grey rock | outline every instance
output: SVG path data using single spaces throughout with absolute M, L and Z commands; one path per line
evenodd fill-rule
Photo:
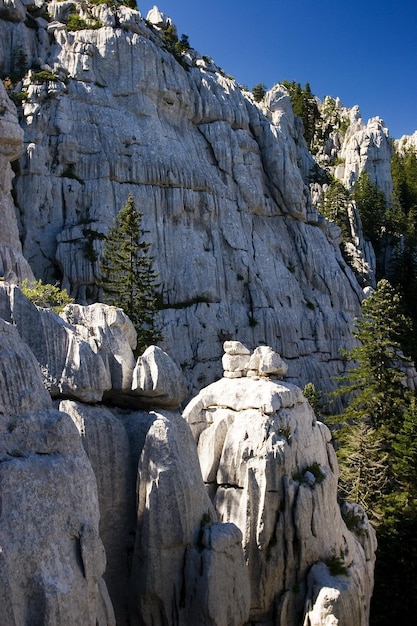
M 28 411 L 51 407 L 50 397 L 44 386 L 39 365 L 32 351 L 21 339 L 15 326 L 0 319 L 0 414 L 9 415 L 17 415 Z M 0 285 L 0 302 L 2 294 L 2 289 Z
M 311 582 L 308 576 L 312 566 L 319 561 L 326 563 L 343 553 L 343 565 L 349 574 L 340 585 L 334 584 L 331 592 L 339 598 L 334 615 L 345 624 L 366 624 L 369 617 L 369 608 L 373 585 L 373 570 L 376 546 L 375 533 L 362 510 L 356 533 L 348 530 L 337 501 L 338 467 L 329 429 L 315 418 L 314 413 L 298 388 L 286 382 L 260 378 L 222 379 L 202 390 L 185 409 L 183 415 L 191 427 L 197 444 L 202 472 L 220 520 L 234 523 L 242 532 L 244 549 L 250 577 L 251 595 L 250 621 L 257 623 L 297 624 L 297 615 L 304 610 L 320 612 L 323 603 L 331 610 L 330 603 L 322 599 L 327 583 Z M 356 621 L 348 621 L 354 613 Z
M 130 574 L 129 557 L 133 549 L 133 533 L 135 525 L 134 484 L 136 471 L 132 477 L 128 460 L 130 454 L 128 437 L 122 422 L 103 406 L 91 406 L 77 402 L 66 400 L 59 403 L 59 409 L 71 416 L 79 431 L 84 448 L 88 456 L 97 481 L 98 501 L 100 514 L 99 533 L 104 546 L 107 564 L 103 577 L 107 587 L 118 624 L 126 624 L 128 617 L 128 597 Z M 86 558 L 91 568 L 91 559 Z
M 102 626 L 114 626 L 115 622 L 110 605 L 103 606 L 104 588 L 101 578 L 105 568 L 104 549 L 98 534 L 98 504 L 95 478 L 76 429 L 68 415 L 52 410 L 41 410 L 23 414 L 17 417 L 0 416 L 0 477 L 2 504 L 0 515 L 1 543 L 0 592 L 2 609 L 1 624 L 38 623 L 41 617 L 43 623 L 59 624 L 96 625 L 98 616 L 108 615 Z
M 180 405 L 187 395 L 187 387 L 185 379 L 180 369 L 168 355 L 162 350 L 156 346 L 150 346 L 138 359 L 136 366 L 133 372 L 132 391 L 140 398 L 144 405 L 151 406 L 157 408 L 177 409 Z
M 147 432 L 139 462 L 137 487 L 138 521 L 133 564 L 133 581 L 136 612 L 132 624 L 152 623 L 157 626 L 168 623 L 213 625 L 240 624 L 246 622 L 248 615 L 248 578 L 240 541 L 240 533 L 234 525 L 213 525 L 215 514 L 204 487 L 193 440 L 188 426 L 179 414 L 167 412 L 153 413 L 154 419 Z
M 13 320 L 17 327 L 22 338 L 32 350 L 38 360 L 44 379 L 45 386 L 53 397 L 67 396 L 89 402 L 96 402 L 102 399 L 104 391 L 111 388 L 111 378 L 94 342 L 87 342 L 75 332 L 74 328 L 69 325 L 52 310 L 38 307 L 30 302 L 23 294 L 19 288 L 15 287 L 12 292 L 11 305 Z

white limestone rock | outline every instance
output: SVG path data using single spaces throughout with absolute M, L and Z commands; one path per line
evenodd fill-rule
M 223 346 L 225 353 L 222 358 L 222 364 L 224 372 L 223 375 L 229 378 L 237 378 L 246 375 L 246 370 L 250 357 L 250 352 L 240 341 L 226 341 Z
M 133 373 L 132 386 L 132 390 L 145 406 L 150 406 L 157 408 L 177 409 L 181 403 L 187 396 L 187 385 L 184 377 L 180 369 L 170 357 L 160 348 L 156 346 L 150 346 L 145 351 L 138 359 Z
M 417 130 L 411 135 L 404 135 L 399 139 L 395 141 L 395 147 L 398 152 L 403 155 L 406 151 L 411 150 L 417 151 Z
M 15 326 L 0 318 L 0 415 L 15 415 L 32 410 L 46 409 L 51 407 L 51 399 L 45 388 L 38 363 L 32 351 L 21 339 Z M 0 302 L 1 304 L 3 290 L 0 284 Z
M 26 278 L 33 279 L 33 273 L 27 261 L 23 256 L 19 236 L 17 220 L 11 192 L 14 175 L 10 163 L 19 157 L 23 150 L 23 132 L 18 123 L 16 108 L 9 98 L 3 84 L 0 79 L 0 215 L 2 226 L 0 230 L 0 275 L 6 279 L 11 274 L 21 281 Z
M 194 443 L 188 426 L 179 414 L 166 412 L 152 413 L 153 421 L 149 425 L 139 462 L 137 487 L 138 521 L 133 562 L 132 580 L 136 611 L 140 622 L 162 626 L 173 621 L 184 626 L 191 624 L 225 626 L 230 624 L 237 626 L 248 620 L 248 578 L 240 542 L 240 533 L 234 524 L 224 525 L 213 524 L 215 514 L 202 480 Z
M 53 397 L 67 396 L 87 402 L 96 402 L 102 400 L 104 392 L 111 388 L 111 378 L 94 341 L 86 341 L 76 333 L 75 329 L 58 316 L 53 310 L 40 308 L 31 303 L 23 294 L 19 288 L 13 287 L 11 294 L 11 315 L 20 335 L 33 352 L 40 366 L 46 388 Z
M 97 482 L 99 513 L 100 511 L 99 533 L 105 549 L 107 565 L 103 577 L 107 587 L 118 624 L 126 624 L 128 619 L 128 598 L 130 575 L 128 564 L 132 548 L 132 538 L 136 522 L 134 501 L 135 497 L 134 481 L 137 472 L 132 476 L 131 469 L 128 461 L 130 452 L 127 433 L 122 423 L 105 406 L 92 406 L 68 400 L 60 401 L 59 409 L 71 417 L 78 429 L 82 443 L 91 464 Z
M 287 364 L 281 359 L 280 355 L 273 351 L 271 347 L 267 346 L 259 346 L 253 352 L 247 365 L 247 376 L 270 376 L 278 379 L 284 377 L 288 370 Z
M 362 171 L 366 171 L 373 182 L 384 192 L 387 199 L 391 198 L 392 190 L 392 181 L 390 168 L 392 153 L 392 145 L 388 130 L 380 117 L 374 117 L 369 120 L 366 125 L 361 120 L 358 108 L 352 113 L 351 122 L 345 135 L 341 151 L 341 157 L 345 163 L 334 173 L 345 185 L 349 190 L 353 186 Z
M 132 376 L 135 365 L 135 360 L 133 352 L 136 346 L 137 337 L 135 328 L 129 318 L 121 309 L 100 303 L 96 303 L 92 305 L 86 306 L 75 304 L 67 305 L 61 317 L 74 328 L 75 332 L 86 341 L 95 346 L 110 375 L 111 388 L 105 388 L 111 395 L 116 396 L 130 391 L 132 383 Z
M 203 475 L 220 519 L 224 522 L 234 522 L 242 532 L 244 549 L 250 575 L 251 593 L 250 622 L 272 623 L 272 619 L 282 624 L 297 623 L 297 615 L 303 611 L 311 594 L 308 590 L 308 572 L 317 561 L 327 562 L 343 553 L 343 563 L 349 573 L 346 584 L 347 590 L 339 605 L 345 607 L 348 602 L 356 602 L 351 610 L 360 616 L 360 625 L 367 622 L 373 585 L 373 570 L 376 548 L 375 533 L 363 515 L 361 539 L 347 529 L 337 502 L 338 467 L 329 429 L 317 420 L 314 413 L 298 388 L 290 383 L 262 378 L 222 379 L 202 390 L 185 409 L 183 415 L 193 430 Z M 348 613 L 340 623 L 349 623 Z
M 0 415 L 0 477 L 2 506 L 0 512 L 1 541 L 0 562 L 0 601 L 2 609 L 1 620 L 4 624 L 38 623 L 40 616 L 51 623 L 84 624 L 88 626 L 115 626 L 114 616 L 102 576 L 106 565 L 104 548 L 98 533 L 99 514 L 96 481 L 90 464 L 81 444 L 77 430 L 67 414 L 45 409 L 14 416 Z

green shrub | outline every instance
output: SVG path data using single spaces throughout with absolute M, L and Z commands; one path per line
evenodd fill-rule
M 51 71 L 47 70 L 40 70 L 42 71 L 32 73 L 32 78 L 35 83 L 43 83 L 49 81 L 54 81 L 54 82 L 58 81 L 57 75 L 56 77 Z
M 37 306 L 44 308 L 50 308 L 59 313 L 63 311 L 66 305 L 74 302 L 73 298 L 70 297 L 65 289 L 61 290 L 57 287 L 50 284 L 43 284 L 41 280 L 30 283 L 25 279 L 22 284 L 21 288 L 24 295 L 33 303 Z
M 69 13 L 67 21 L 67 27 L 69 31 L 76 31 L 90 29 L 99 29 L 104 25 L 100 21 L 96 20 L 87 21 L 79 16 L 77 13 Z

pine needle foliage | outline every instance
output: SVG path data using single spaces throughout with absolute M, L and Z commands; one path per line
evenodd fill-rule
M 404 377 L 403 365 L 410 361 L 403 353 L 404 342 L 411 331 L 411 322 L 403 312 L 400 296 L 385 278 L 378 282 L 376 291 L 362 304 L 362 317 L 357 320 L 354 336 L 359 343 L 344 355 L 355 364 L 347 370 L 347 374 L 339 380 L 342 384 L 338 390 L 338 394 L 350 394 L 350 402 L 343 415 L 346 421 L 364 419 L 369 420 L 372 427 L 383 428 L 389 432 L 397 432 L 400 427 L 409 394 L 403 383 Z
M 141 226 L 143 214 L 135 209 L 133 195 L 129 194 L 126 205 L 119 213 L 104 242 L 103 256 L 100 264 L 102 275 L 100 286 L 103 291 L 105 303 L 122 308 L 131 320 L 137 332 L 137 352 L 141 353 L 149 346 L 161 340 L 161 335 L 154 327 L 154 322 L 157 311 L 157 283 L 158 273 L 153 270 L 153 259 L 149 253 L 151 244 L 143 240 L 146 233 Z

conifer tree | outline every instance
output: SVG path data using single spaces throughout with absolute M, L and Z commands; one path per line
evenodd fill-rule
M 387 203 L 384 193 L 371 181 L 368 173 L 363 171 L 357 179 L 354 189 L 354 197 L 362 222 L 364 236 L 369 239 L 377 249 L 380 242 L 384 220 L 387 208 Z
M 322 205 L 320 207 L 320 212 L 328 219 L 335 222 L 340 227 L 344 243 L 350 241 L 352 237 L 348 210 L 351 201 L 349 192 L 339 180 L 333 179 L 324 194 Z
M 404 385 L 405 374 L 402 368 L 405 362 L 406 342 L 411 323 L 404 314 L 400 297 L 387 280 L 380 280 L 375 293 L 362 304 L 362 317 L 358 320 L 355 335 L 359 344 L 345 355 L 356 364 L 349 369 L 338 393 L 351 393 L 350 402 L 342 415 L 334 418 L 338 425 L 334 428 L 341 477 L 342 497 L 362 503 L 377 530 L 378 546 L 375 574 L 375 585 L 371 611 L 371 623 L 376 626 L 390 626 L 394 623 L 412 623 L 417 609 L 417 539 L 415 531 L 417 520 L 417 414 L 415 397 Z
M 359 343 L 346 354 L 347 358 L 354 363 L 342 380 L 344 384 L 338 390 L 337 394 L 346 393 L 351 394 L 350 402 L 343 415 L 346 421 L 366 419 L 372 427 L 382 428 L 390 437 L 390 433 L 397 432 L 401 426 L 404 409 L 408 403 L 408 391 L 403 384 L 404 372 L 400 367 L 408 360 L 403 351 L 404 342 L 410 331 L 411 321 L 404 315 L 400 296 L 385 278 L 378 282 L 376 291 L 362 304 L 362 317 L 357 320 L 354 335 Z
M 145 233 L 141 226 L 143 214 L 136 210 L 134 203 L 133 195 L 129 194 L 126 205 L 119 213 L 104 242 L 104 249 L 101 264 L 102 277 L 100 285 L 104 294 L 104 300 L 108 304 L 122 308 L 129 317 L 134 325 L 138 334 L 137 351 L 142 353 L 145 348 L 161 339 L 161 334 L 154 329 L 154 320 L 157 308 L 157 274 L 153 269 L 153 259 L 149 256 L 150 243 L 143 241 Z
M 360 504 L 368 514 L 371 520 L 377 521 L 381 518 L 382 498 L 386 492 L 391 479 L 388 460 L 388 453 L 384 445 L 384 439 L 378 434 L 377 430 L 363 420 L 363 419 L 351 421 L 343 435 L 338 437 L 339 448 L 338 453 L 339 466 L 341 470 L 339 485 L 340 494 L 344 500 Z

